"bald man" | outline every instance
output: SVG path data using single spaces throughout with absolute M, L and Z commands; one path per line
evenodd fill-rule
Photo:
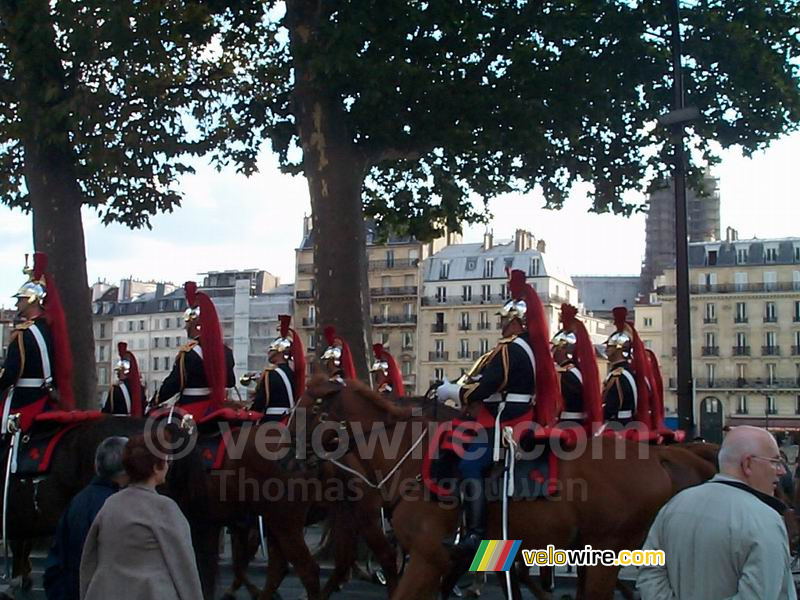
M 740 425 L 733 429 L 724 440 L 719 453 L 720 473 L 708 482 L 679 493 L 662 508 L 652 526 L 644 546 L 644 550 L 664 550 L 666 563 L 662 566 L 642 567 L 638 579 L 642 600 L 718 600 L 722 599 L 753 600 L 796 599 L 790 564 L 787 532 L 781 516 L 785 506 L 774 497 L 774 489 L 785 470 L 775 439 L 765 429 Z

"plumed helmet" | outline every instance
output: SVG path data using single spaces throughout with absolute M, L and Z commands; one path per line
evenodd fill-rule
M 335 366 L 341 369 L 344 378 L 351 379 L 357 378 L 351 352 L 346 342 L 339 336 L 333 326 L 325 326 L 324 333 L 328 346 L 320 359 L 324 362 L 330 362 Z
M 634 336 L 632 329 L 626 320 L 628 313 L 626 307 L 614 307 L 612 312 L 617 330 L 609 337 L 605 343 L 606 347 L 615 347 L 621 349 L 625 357 L 630 357 L 631 353 Z
M 289 328 L 291 317 L 290 315 L 279 315 L 279 329 L 280 335 L 272 341 L 268 349 L 269 352 L 277 352 L 284 355 L 288 359 L 291 355 L 292 340 L 289 338 L 290 332 L 290 328 Z
M 551 340 L 551 344 L 554 348 L 561 348 L 566 351 L 569 357 L 572 359 L 577 341 L 577 337 L 572 328 L 577 314 L 577 310 L 574 306 L 564 303 L 561 308 L 560 320 L 562 324 L 562 328 L 555 334 Z
M 13 296 L 18 299 L 22 298 L 27 300 L 29 304 L 37 303 L 42 303 L 47 295 L 47 291 L 44 274 L 47 267 L 47 255 L 38 252 L 34 254 L 34 264 L 32 268 L 28 266 L 28 254 L 25 255 L 25 265 L 23 269 L 23 273 L 28 276 L 29 280 L 23 284 Z

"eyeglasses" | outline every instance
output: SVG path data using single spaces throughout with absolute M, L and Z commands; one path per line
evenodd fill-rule
M 784 463 L 783 459 L 779 458 L 775 458 L 756 455 L 750 455 L 751 458 L 758 459 L 770 463 L 773 467 L 785 469 L 786 467 L 785 463 Z

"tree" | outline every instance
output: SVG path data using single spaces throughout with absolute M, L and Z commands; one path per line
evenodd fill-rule
M 34 246 L 47 253 L 64 304 L 75 365 L 74 390 L 79 403 L 86 407 L 95 398 L 94 352 L 81 206 L 96 208 L 104 222 L 120 221 L 133 228 L 148 226 L 149 216 L 176 208 L 181 198 L 175 189 L 177 176 L 191 171 L 184 158 L 211 150 L 219 141 L 206 134 L 222 117 L 224 105 L 220 95 L 234 71 L 215 45 L 223 27 L 243 27 L 262 18 L 263 6 L 257 2 L 129 0 L 0 0 L 0 197 L 4 203 L 33 213 Z
M 255 96 L 243 91 L 231 122 L 269 138 L 287 172 L 302 172 L 307 177 L 312 201 L 318 322 L 332 322 L 350 342 L 357 357 L 366 356 L 368 313 L 363 217 L 368 214 L 382 226 L 425 239 L 444 226 L 457 230 L 462 222 L 485 218 L 485 208 L 471 204 L 472 196 L 485 200 L 502 193 L 542 188 L 548 207 L 559 209 L 576 179 L 594 183 L 594 210 L 629 214 L 635 209 L 621 198 L 628 189 L 640 190 L 665 172 L 670 157 L 669 131 L 654 126 L 656 118 L 671 106 L 669 27 L 669 3 L 655 0 L 427 0 L 285 0 L 285 13 L 277 5 L 261 29 L 236 48 L 255 58 L 244 65 Z M 704 0 L 683 4 L 686 105 L 698 105 L 704 118 L 692 124 L 694 156 L 713 163 L 717 149 L 737 145 L 752 153 L 797 125 L 800 109 L 797 74 L 799 10 L 797 0 Z M 252 162 L 260 136 L 254 136 L 230 158 Z

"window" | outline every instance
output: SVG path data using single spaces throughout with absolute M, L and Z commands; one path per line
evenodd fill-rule
M 477 267 L 477 259 L 475 258 L 467 258 L 466 265 L 466 270 L 469 271 L 474 271 Z
M 799 393 L 796 397 L 795 411 L 795 415 L 796 414 L 800 415 L 800 395 Z
M 745 272 L 735 272 L 734 277 L 735 291 L 746 291 L 748 283 L 748 274 Z
M 776 346 L 776 334 L 773 330 L 765 333 L 765 345 L 770 348 L 771 348 Z
M 772 272 L 766 271 L 763 273 L 764 291 L 773 291 L 777 289 L 777 272 Z
M 748 319 L 747 318 L 747 304 L 744 302 L 736 302 L 736 310 L 735 323 L 746 323 Z
M 489 278 L 493 277 L 494 267 L 494 259 L 485 259 L 483 277 L 485 278 Z
M 98 370 L 98 382 L 101 384 L 107 384 L 108 382 L 108 370 L 104 367 L 100 367 Z
M 653 345 L 653 344 L 652 340 L 648 339 L 643 339 L 643 343 L 645 348 L 648 349 L 652 349 Z
M 706 263 L 707 265 L 712 266 L 717 264 L 717 250 L 707 250 Z
M 308 341 L 307 348 L 313 350 L 316 346 L 316 342 L 314 334 L 310 334 L 308 337 Z M 309 362 L 309 366 L 311 366 L 311 362 Z
M 793 354 L 796 355 L 800 355 L 800 330 L 794 332 L 794 343 Z
M 390 268 L 394 267 L 395 261 L 395 259 L 394 250 L 387 250 L 386 253 L 386 265 L 389 269 Z
M 404 314 L 406 318 L 407 322 L 413 319 L 414 313 L 414 304 L 412 303 L 405 303 L 404 306 Z
M 434 371 L 434 380 L 437 381 L 443 381 L 444 379 L 444 370 L 441 368 L 435 368 Z
M 165 337 L 164 339 L 164 343 L 165 347 L 169 348 L 171 345 L 171 338 L 169 337 Z
M 472 286 L 470 285 L 464 285 L 466 286 L 462 286 L 462 300 L 466 302 L 471 302 L 472 298 Z
M 461 312 L 459 322 L 459 328 L 466 331 L 470 329 L 470 320 L 468 312 Z
M 168 356 L 164 356 L 166 357 L 163 357 L 163 362 L 164 370 L 170 370 L 170 359 Z
M 155 348 L 159 348 L 159 341 L 160 341 L 158 337 L 154 337 L 153 340 L 153 347 Z
M 746 264 L 748 261 L 748 251 L 747 247 L 741 247 L 736 249 L 736 264 Z
M 440 264 L 440 268 L 439 279 L 449 279 L 449 271 L 450 265 L 449 261 L 442 261 Z
M 481 301 L 486 302 L 490 301 L 491 293 L 491 286 L 488 284 L 483 284 L 481 287 Z
M 513 267 L 513 262 L 514 258 L 512 257 L 508 257 L 504 258 L 504 268 L 509 271 L 514 268 Z
M 145 339 L 141 338 L 140 338 L 137 343 L 138 350 L 139 349 L 144 349 L 145 347 Z
M 100 345 L 98 349 L 99 354 L 98 359 L 100 361 L 104 361 L 106 360 L 105 356 L 105 352 L 106 348 L 104 345 Z
M 708 363 L 706 366 L 706 375 L 708 387 L 714 387 L 715 371 L 715 365 L 712 363 Z
M 796 291 L 800 290 L 800 271 L 793 271 L 792 274 L 792 289 Z
M 384 321 L 384 322 L 388 321 L 389 315 L 389 304 L 381 304 L 381 316 Z
M 698 276 L 698 285 L 702 288 L 710 288 L 717 283 L 717 273 L 700 273 Z
M 145 329 L 145 321 L 140 319 L 138 329 L 140 331 L 144 331 Z
M 776 364 L 772 363 L 767 363 L 767 374 L 768 384 L 772 385 L 777 382 L 776 375 Z
M 800 322 L 800 301 L 794 301 L 793 310 L 793 321 L 796 322 Z
M 170 329 L 172 326 L 171 322 L 171 318 L 166 318 L 164 321 L 164 328 L 166 329 Z
M 485 338 L 481 338 L 479 344 L 479 350 L 481 354 L 486 354 L 489 350 L 489 340 Z
M 386 347 L 388 348 L 389 346 L 389 333 L 383 332 L 381 334 L 381 344 Z
M 153 357 L 153 369 L 154 371 L 158 371 L 159 369 L 159 357 Z
M 460 339 L 460 349 L 459 358 L 464 359 L 469 358 L 469 339 Z
M 502 284 L 501 285 L 501 292 L 500 290 L 502 300 L 506 300 L 510 299 L 510 291 L 506 283 Z
M 133 332 L 134 330 L 134 322 L 132 321 L 128 321 L 128 330 L 129 332 Z
M 653 319 L 649 317 L 645 317 L 643 320 L 644 324 L 644 327 L 648 328 L 653 326 Z
M 777 246 L 770 246 L 765 248 L 765 262 L 769 263 L 773 263 L 777 262 L 778 256 L 778 250 Z
M 99 337 L 102 338 L 106 337 L 106 324 L 104 323 L 100 323 L 99 326 Z
M 715 333 L 713 332 L 706 332 L 705 335 L 705 343 L 706 347 L 710 350 L 716 346 L 715 339 Z
M 774 396 L 766 396 L 767 406 L 767 413 L 773 415 L 778 413 L 776 399 Z
M 530 262 L 528 275 L 533 277 L 539 275 L 541 266 L 539 257 L 531 257 Z
M 742 332 L 737 332 L 736 337 L 737 349 L 744 350 L 747 346 L 747 335 Z
M 748 414 L 747 397 L 744 395 L 740 395 L 738 405 L 736 410 L 737 414 Z
M 705 316 L 704 321 L 707 323 L 716 323 L 716 318 L 715 303 L 705 303 Z
M 312 305 L 308 307 L 307 320 L 308 325 L 315 325 L 315 321 L 316 307 Z
M 409 350 L 413 348 L 413 334 L 409 332 L 403 332 L 403 349 Z
M 742 363 L 738 363 L 736 366 L 737 372 L 737 386 L 742 387 L 746 382 L 746 365 Z
M 445 303 L 447 300 L 446 287 L 442 286 L 438 286 L 440 287 L 437 287 L 436 298 L 437 302 L 441 303 Z
M 435 342 L 435 355 L 440 357 L 444 355 L 445 350 L 444 341 L 443 339 L 436 339 Z
M 176 336 L 175 339 L 176 343 L 176 347 L 180 347 L 182 342 L 182 338 L 180 336 Z
M 412 374 L 412 362 L 405 359 L 402 363 L 402 373 L 403 377 L 410 377 Z
M 770 301 L 765 303 L 764 322 L 777 322 L 777 315 L 775 302 Z
M 800 262 L 800 245 L 795 245 L 793 249 L 793 252 L 794 262 Z

